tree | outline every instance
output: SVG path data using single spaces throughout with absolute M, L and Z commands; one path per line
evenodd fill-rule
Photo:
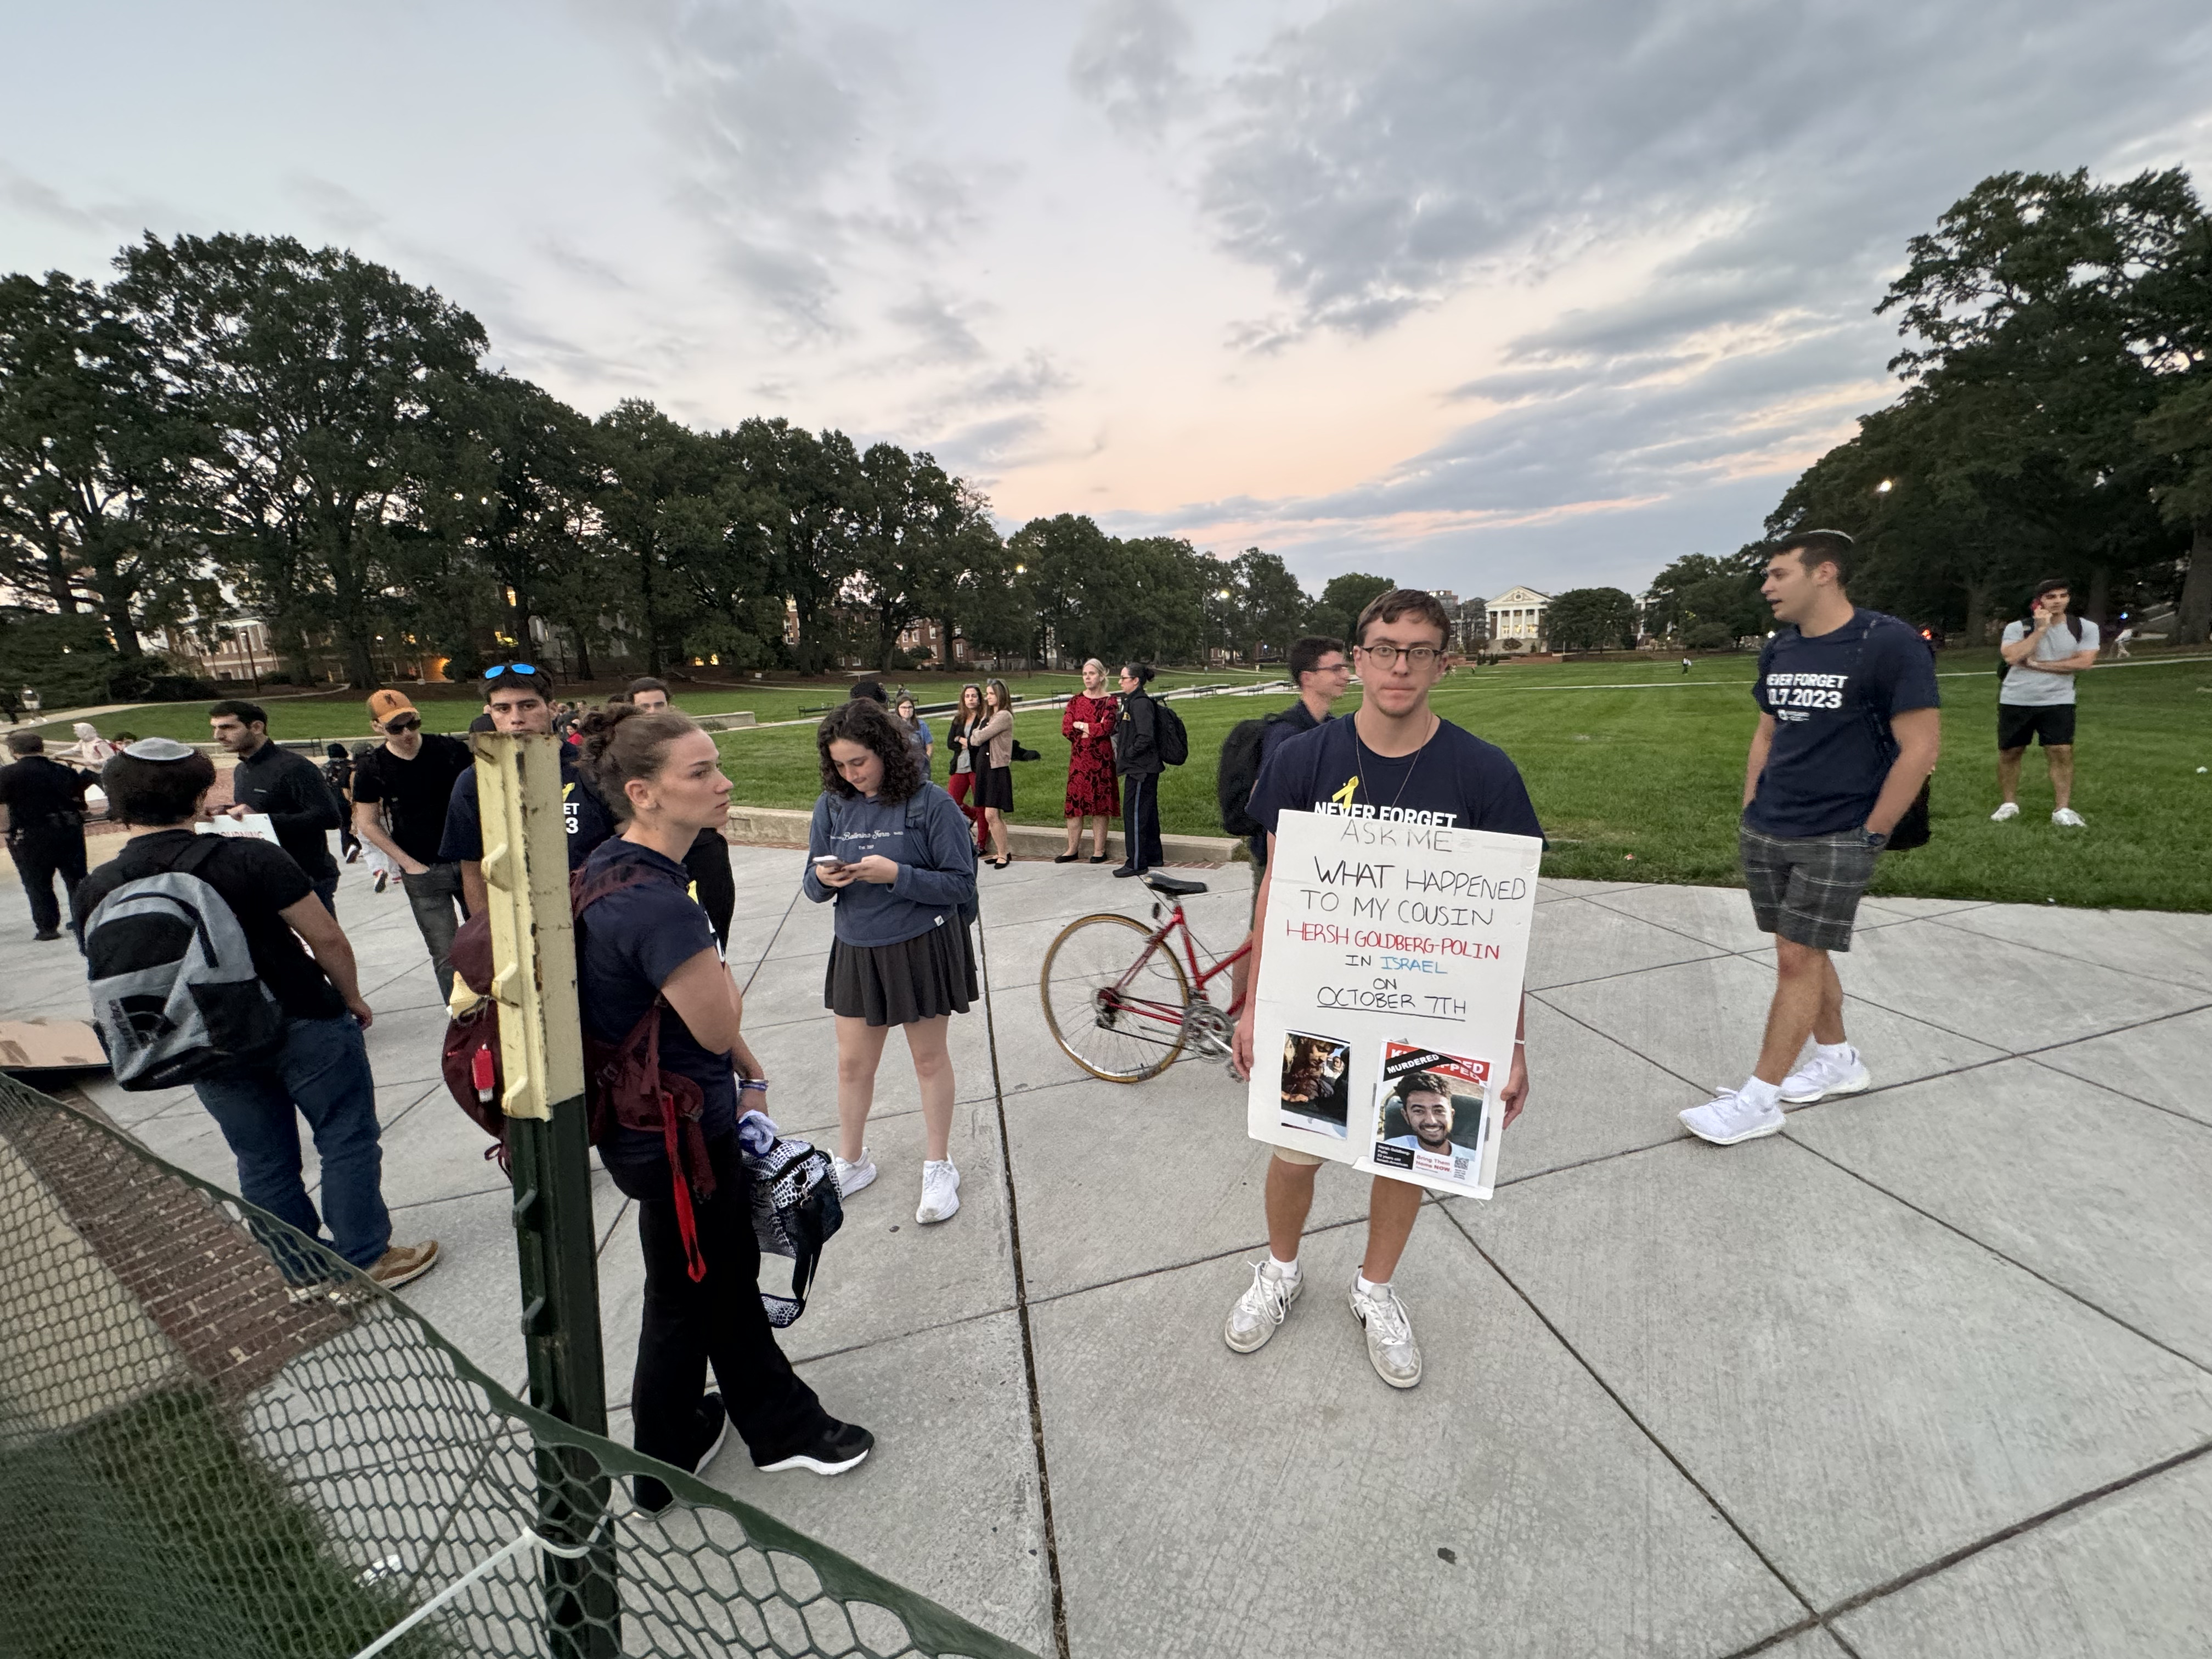
M 1307 615 L 1304 625 L 1308 633 L 1350 641 L 1358 617 L 1373 599 L 1399 586 L 1392 578 L 1360 573 L 1346 573 L 1331 578 Z
M 1608 587 L 1569 589 L 1552 599 L 1547 611 L 1546 627 L 1549 641 L 1555 648 L 1582 651 L 1633 647 L 1636 640 L 1637 613 L 1634 598 L 1620 589 Z
M 1739 638 L 1766 632 L 1771 614 L 1758 593 L 1765 562 L 1764 549 L 1751 545 L 1731 556 L 1686 555 L 1674 561 L 1656 577 L 1647 592 L 1644 622 L 1652 634 L 1680 637 L 1687 643 L 1692 631 L 1702 629 L 1699 637 L 1730 646 Z M 1557 599 L 1547 615 L 1547 628 L 1555 641 L 1559 639 Z
M 2212 375 L 2200 361 L 2187 379 L 2142 422 L 2144 441 L 2170 458 L 2174 477 L 2156 491 L 2160 508 L 2169 521 L 2191 527 L 2193 544 L 2177 609 L 2177 638 L 2181 644 L 2204 644 L 2212 628 Z
M 1251 547 L 1228 563 L 1231 613 L 1237 639 L 1244 646 L 1248 659 L 1255 665 L 1270 642 L 1279 653 L 1286 651 L 1315 606 L 1279 556 Z

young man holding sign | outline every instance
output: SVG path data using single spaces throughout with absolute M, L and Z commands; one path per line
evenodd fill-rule
M 1760 711 L 1747 765 L 1739 847 L 1758 927 L 1775 936 L 1778 975 L 1757 1066 L 1744 1084 L 1679 1115 L 1703 1139 L 1723 1146 L 1773 1133 L 1784 1127 L 1783 1103 L 1804 1103 L 1867 1088 L 1872 1078 L 1844 1033 L 1842 988 L 1830 953 L 1849 951 L 1856 905 L 1892 831 L 1934 768 L 1940 744 L 1938 693 L 1931 655 L 1917 633 L 1898 618 L 1855 607 L 1844 588 L 1854 544 L 1839 532 L 1809 530 L 1784 542 L 1770 558 L 1761 590 L 1781 628 L 1762 651 L 1753 694 Z M 1808 1036 L 1816 1046 L 1801 1066 L 1798 1058 Z
M 1279 818 L 1284 811 L 1349 816 L 1536 837 L 1541 833 L 1520 774 L 1503 751 L 1436 715 L 1428 706 L 1431 690 L 1444 672 L 1452 623 L 1440 603 L 1426 592 L 1399 588 L 1369 604 L 1353 631 L 1355 659 L 1364 690 L 1361 706 L 1352 717 L 1330 721 L 1275 745 L 1263 763 L 1251 798 L 1249 813 L 1267 832 L 1271 858 L 1256 900 L 1252 939 L 1253 983 L 1259 986 L 1277 864 L 1273 855 Z M 1423 1187 L 1381 1174 L 1373 1179 L 1365 1255 L 1351 1293 L 1351 1310 L 1364 1328 L 1370 1359 L 1386 1383 L 1403 1389 L 1419 1383 L 1422 1364 L 1407 1314 L 1390 1282 L 1422 1203 Z M 1270 1254 L 1228 1315 L 1224 1340 L 1237 1353 L 1252 1352 L 1269 1340 L 1304 1286 L 1297 1254 L 1323 1158 L 1279 1145 L 1269 1163 L 1265 1196 Z M 1508 1080 L 1497 1097 L 1509 1125 L 1525 1104 L 1529 1085 L 1517 1028 Z M 1247 1000 L 1234 1036 L 1235 1065 L 1249 1078 L 1253 1065 L 1257 996 Z

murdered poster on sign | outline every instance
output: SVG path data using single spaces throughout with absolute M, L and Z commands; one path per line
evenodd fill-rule
M 1496 1176 L 1502 1106 L 1497 1098 L 1510 1075 L 1542 843 L 1536 838 L 1459 829 L 1361 806 L 1337 812 L 1282 812 L 1277 828 L 1256 999 L 1248 1128 L 1253 1138 L 1444 1191 L 1489 1197 Z

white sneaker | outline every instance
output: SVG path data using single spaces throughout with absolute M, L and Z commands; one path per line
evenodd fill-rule
M 841 1197 L 848 1198 L 871 1184 L 877 1178 L 878 1170 L 864 1147 L 860 1160 L 850 1163 L 833 1154 L 833 1173 L 837 1182 Z
M 2059 808 L 2051 813 L 2051 822 L 2054 825 L 2064 827 L 2086 827 L 2086 820 L 2071 808 Z
M 1832 1058 L 1815 1052 L 1801 1068 L 1789 1076 L 1781 1085 L 1781 1100 L 1793 1104 L 1814 1103 L 1827 1096 L 1858 1093 L 1871 1085 L 1871 1075 L 1855 1048 L 1847 1046 L 1844 1055 Z
M 1283 1273 L 1270 1258 L 1253 1265 L 1254 1280 L 1231 1309 L 1224 1328 L 1224 1341 L 1234 1352 L 1249 1353 L 1265 1345 L 1279 1328 L 1303 1287 L 1302 1273 Z
M 1384 1382 L 1396 1389 L 1409 1389 L 1419 1382 L 1422 1368 L 1421 1358 L 1411 1330 L 1409 1318 L 1392 1287 L 1385 1284 L 1363 1292 L 1356 1273 L 1349 1299 L 1352 1314 L 1364 1327 L 1369 1358 Z
M 939 1223 L 949 1218 L 961 1207 L 957 1192 L 960 1182 L 959 1172 L 951 1161 L 924 1161 L 921 1200 L 916 1212 L 916 1221 L 922 1224 Z
M 1990 816 L 1992 822 L 2007 822 L 2019 816 L 2020 809 L 2016 801 L 2005 801 Z
M 1778 1104 L 1761 1110 L 1733 1090 L 1722 1090 L 1713 1101 L 1680 1112 L 1680 1119 L 1692 1133 L 1715 1145 L 1726 1146 L 1777 1133 L 1784 1126 L 1784 1115 Z

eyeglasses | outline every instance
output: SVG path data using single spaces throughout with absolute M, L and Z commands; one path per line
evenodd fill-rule
M 1428 667 L 1445 653 L 1440 647 L 1424 646 L 1401 648 L 1392 645 L 1383 644 L 1373 646 L 1358 646 L 1354 648 L 1367 656 L 1378 665 L 1386 669 L 1394 665 L 1402 656 L 1412 668 L 1418 670 Z
M 514 663 L 490 666 L 484 671 L 483 678 L 488 682 L 503 675 L 511 673 L 520 676 L 537 677 L 543 672 L 534 665 L 527 663 Z
M 384 727 L 387 732 L 395 733 L 404 732 L 420 729 L 422 723 L 419 718 L 387 720 Z

